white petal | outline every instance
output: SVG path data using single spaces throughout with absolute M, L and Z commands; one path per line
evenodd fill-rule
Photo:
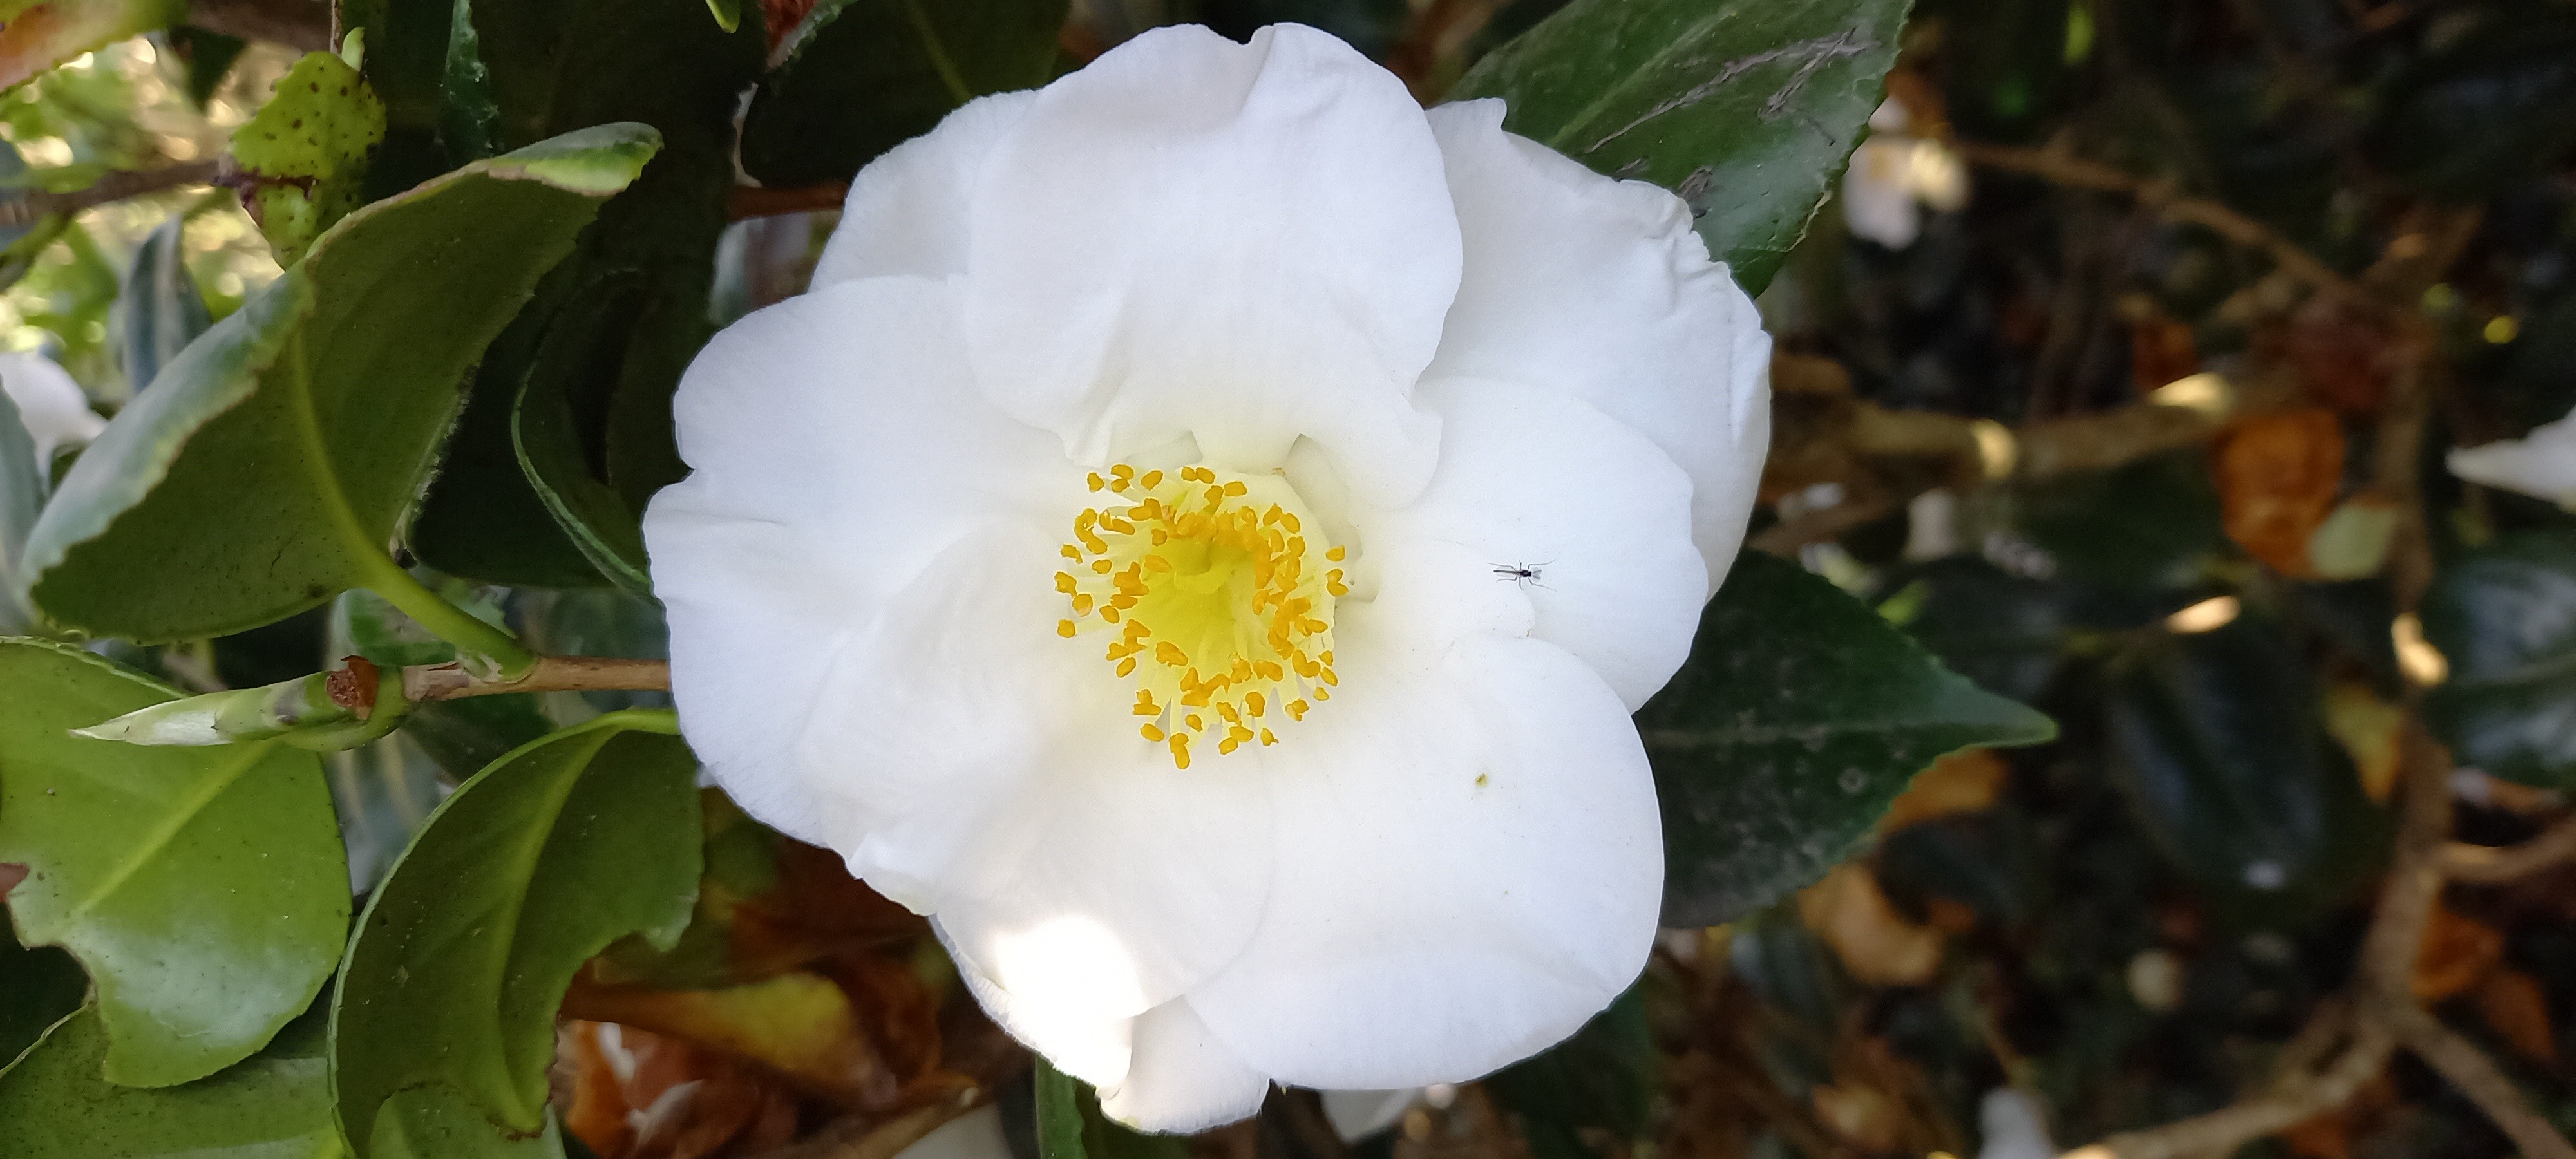
M 2525 439 L 2504 441 L 2450 451 L 2447 465 L 2454 475 L 2469 481 L 2564 504 L 2576 499 L 2576 413 L 2533 429 Z
M 1016 997 L 984 975 L 971 959 L 961 953 L 942 924 L 934 919 L 931 925 L 981 1008 L 1014 1038 L 1046 1058 L 1061 1071 L 1098 1087 L 1122 1083 L 1130 1067 L 1132 1030 L 1136 1021 L 1133 1017 L 1087 1018 L 1077 1012 L 1051 1009 Z
M 968 253 L 967 205 L 981 169 L 1001 135 L 1020 120 L 1036 97 L 1034 90 L 981 96 L 949 114 L 932 131 L 893 148 L 866 165 L 853 179 L 839 222 L 816 267 L 811 284 L 816 289 L 844 281 L 883 275 L 913 275 L 942 279 L 966 273 Z
M 1708 590 L 1706 569 L 1691 537 L 1691 481 L 1666 454 L 1636 430 L 1609 418 L 1575 396 L 1509 383 L 1442 378 L 1422 384 L 1419 397 L 1444 420 L 1441 459 L 1433 483 L 1413 505 L 1369 520 L 1361 533 L 1372 543 L 1431 537 L 1469 547 L 1486 563 L 1482 583 L 1518 586 L 1536 612 L 1530 635 L 1559 645 L 1594 668 L 1633 711 L 1662 686 L 1685 658 Z
M 1999 1087 L 1989 1091 L 1980 1101 L 1980 1134 L 1984 1137 L 1977 1159 L 2049 1159 L 2060 1154 L 2047 1129 L 2041 1108 L 2033 1096 L 2010 1087 Z
M 1155 1007 L 1134 1021 L 1132 1065 L 1121 1083 L 1100 1089 L 1102 1111 L 1112 1119 L 1138 1130 L 1162 1133 L 1194 1133 L 1257 1114 L 1272 1084 L 1240 1059 L 1209 1031 L 1186 998 Z
M 1915 152 L 1912 140 L 1901 137 L 1876 137 L 1856 148 L 1841 184 L 1842 210 L 1847 227 L 1854 235 L 1892 249 L 1906 248 L 1919 233 L 1919 216 L 1912 179 Z
M 805 841 L 823 840 L 817 809 L 789 755 L 793 738 L 816 709 L 816 691 L 842 643 L 855 637 L 935 555 L 982 520 L 1020 517 L 1081 494 L 1055 438 L 984 406 L 970 385 L 945 285 L 914 279 L 874 279 L 819 291 L 757 312 L 717 335 L 686 372 L 675 402 L 682 454 L 697 471 L 655 497 L 643 521 L 655 584 L 670 619 L 674 692 L 686 735 L 718 780 L 753 816 Z
M 0 391 L 5 391 L 34 443 L 39 464 L 49 464 L 56 449 L 66 445 L 91 441 L 103 431 L 107 421 L 92 410 L 83 389 L 62 367 L 42 355 L 33 353 L 0 354 Z
M 1645 434 L 1693 480 L 1694 535 L 1714 591 L 1740 544 L 1769 439 L 1768 340 L 1753 305 L 1722 264 L 1711 262 L 1682 201 L 1646 183 L 1613 181 L 1501 128 L 1502 102 L 1485 100 L 1441 106 L 1429 114 L 1440 140 L 1466 249 L 1464 273 L 1438 357 L 1424 377 L 1457 376 L 1507 380 L 1569 392 Z
M 1139 737 L 1131 692 L 1101 656 L 1110 634 L 1058 637 L 1062 600 L 1048 581 L 1060 565 L 1056 539 L 1017 525 L 995 524 L 951 550 L 921 576 L 822 681 L 821 698 L 797 753 L 812 792 L 835 802 L 850 827 L 827 835 L 857 874 L 907 905 L 936 914 L 960 953 L 1018 1001 L 1050 1018 L 1096 1021 L 1129 1017 L 1172 999 L 1228 962 L 1252 935 L 1272 871 L 1268 803 L 1263 782 L 1207 762 L 1176 770 L 1168 751 Z
M 1570 1035 L 1635 979 L 1651 947 L 1663 870 L 1659 823 L 1643 748 L 1620 700 L 1585 665 L 1548 643 L 1473 633 L 1428 649 L 1410 621 L 1413 600 L 1384 598 L 1346 610 L 1337 624 L 1342 687 L 1277 747 L 1263 751 L 1282 854 L 1262 929 L 1231 967 L 1191 992 L 1190 1001 L 1214 1032 L 1253 1067 L 1284 1082 L 1327 1088 L 1386 1088 L 1471 1079 Z M 1389 570 L 1390 590 L 1410 582 L 1402 570 Z M 1457 593 L 1465 603 L 1492 604 L 1471 590 Z
M 1061 433 L 1075 458 L 1094 463 L 1191 433 L 1212 467 L 1260 472 L 1278 466 L 1301 433 L 1321 443 L 1358 494 L 1383 505 L 1404 501 L 1429 477 L 1437 426 L 1408 403 L 1408 391 L 1434 350 L 1458 280 L 1460 243 L 1437 148 L 1423 115 L 1399 81 L 1334 38 L 1301 26 L 1278 25 L 1239 45 L 1199 27 L 1162 28 L 1137 37 L 1042 91 L 987 161 L 973 201 L 966 319 L 985 389 L 1011 413 Z

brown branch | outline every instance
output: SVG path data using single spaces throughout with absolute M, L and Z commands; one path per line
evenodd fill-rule
M 191 0 L 184 24 L 246 40 L 272 42 L 309 52 L 327 50 L 331 44 L 332 6 L 317 0 Z
M 2036 177 L 2062 186 L 2129 195 L 2171 220 L 2202 226 L 2236 243 L 2268 253 L 2280 268 L 2319 291 L 2374 310 L 2385 304 L 2299 246 L 2260 223 L 2216 201 L 2180 196 L 2171 182 L 2141 178 L 2116 167 L 2077 158 L 2061 150 L 2006 146 L 1958 139 L 1952 143 L 1967 160 L 1982 166 Z
M 2457 882 L 2487 884 L 2514 880 L 2576 858 L 2576 815 L 2561 820 L 2540 834 L 2517 845 L 2502 847 L 2481 846 L 2452 842 L 2441 850 L 2441 869 L 2449 879 Z
M 803 212 L 839 210 L 846 198 L 849 189 L 847 182 L 825 182 L 812 185 L 779 187 L 737 186 L 730 191 L 728 199 L 728 217 L 734 221 Z
M 2366 1021 L 2355 1027 L 2352 1041 L 2332 1065 L 2310 1077 L 2294 1078 L 2264 1095 L 2210 1113 L 2144 1131 L 2121 1133 L 2067 1153 L 2064 1159 L 2197 1159 L 2201 1156 L 2231 1154 L 2246 1142 L 2282 1131 L 2347 1102 L 2382 1070 L 2393 1046 L 2387 1031 Z
M 2419 1007 L 2410 1006 L 2395 1012 L 2389 1023 L 2401 1043 L 2440 1074 L 2471 1101 L 2510 1138 L 2526 1159 L 2576 1159 L 2576 1148 L 2550 1122 L 2536 1113 L 2515 1083 L 2484 1052 Z
M 219 159 L 176 163 L 153 169 L 109 172 L 90 186 L 66 192 L 12 192 L 0 196 L 0 228 L 21 228 L 49 216 L 73 213 L 93 206 L 185 186 L 214 184 L 218 176 Z
M 669 669 L 666 661 L 589 657 L 543 656 L 527 674 L 515 680 L 481 680 L 468 673 L 459 662 L 414 666 L 404 669 L 403 684 L 405 697 L 416 703 L 519 692 L 643 690 L 669 690 Z

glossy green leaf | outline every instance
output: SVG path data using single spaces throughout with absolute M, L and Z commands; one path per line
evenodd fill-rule
M 2426 637 L 2450 662 L 2449 678 L 2428 695 L 2427 720 L 2460 762 L 2521 783 L 2560 788 L 2576 787 L 2576 543 L 2563 534 L 2534 533 L 2455 560 L 2439 574 L 2423 605 L 2422 618 Z
M 2244 897 L 2298 900 L 2334 889 L 2356 856 L 2368 858 L 2369 808 L 2343 751 L 2326 735 L 2308 672 L 2286 637 L 2271 622 L 2248 615 L 2210 632 L 2151 638 L 2120 658 L 2111 673 L 2107 698 L 2113 771 L 2140 822 L 2177 866 L 2217 889 Z
M 2470 200 L 2492 195 L 2509 183 L 2544 173 L 2576 138 L 2576 17 L 2559 5 L 2542 2 L 2465 6 L 2434 50 L 2418 58 L 2393 82 L 2369 138 L 2375 159 L 2409 181 L 2441 196 Z
M 328 228 L 364 203 L 365 166 L 372 151 L 386 137 L 385 107 L 354 68 L 334 53 L 316 52 L 305 55 L 277 82 L 273 97 L 233 133 L 230 148 L 247 208 L 283 265 L 297 262 Z
M 1750 551 L 1742 554 L 1701 620 L 1690 656 L 1673 680 L 1635 715 L 1654 768 L 1663 817 L 1667 864 L 1663 924 L 1682 927 L 1713 924 L 1756 909 L 1816 879 L 1858 847 L 1888 805 L 1917 772 L 1960 747 L 2039 743 L 2054 738 L 2055 726 L 2039 712 L 1981 690 L 1953 673 L 1868 607 L 1789 561 Z
M 450 99 L 488 102 L 495 147 L 609 120 L 650 123 L 663 133 L 666 149 L 633 189 L 612 203 L 484 362 L 455 445 L 453 467 L 438 478 L 408 539 L 421 559 L 445 571 L 493 582 L 563 585 L 602 582 L 592 556 L 616 560 L 631 586 L 633 558 L 602 549 L 622 540 L 654 491 L 685 474 L 673 435 L 670 399 L 682 370 L 713 329 L 707 318 L 714 255 L 735 177 L 733 124 L 741 93 L 759 74 L 765 42 L 757 20 L 727 34 L 709 19 L 703 0 L 465 0 L 453 15 L 484 75 L 476 88 L 449 88 Z M 547 459 L 553 509 L 528 478 L 513 433 L 521 392 L 559 393 L 572 407 L 580 456 Z M 563 325 L 581 329 L 579 358 L 539 361 Z M 450 37 L 451 53 L 466 51 L 461 31 Z M 464 66 L 451 55 L 449 76 Z
M 385 577 L 387 546 L 431 471 L 458 404 L 457 384 L 607 197 L 628 184 L 657 147 L 657 134 L 642 125 L 615 125 L 573 134 L 475 165 L 350 215 L 314 246 L 312 254 L 187 348 L 82 457 L 34 530 L 26 552 L 34 602 L 53 621 L 99 634 L 159 641 L 220 634 L 269 622 Z
M 1061 1072 L 1041 1057 L 1034 1061 L 1035 1115 L 1039 1159 L 1180 1159 L 1188 1150 L 1180 1137 L 1139 1134 L 1104 1117 L 1094 1090 L 1085 1083 Z
M 323 1021 L 318 1012 L 290 1023 L 263 1052 L 211 1076 L 179 1086 L 149 1089 L 119 1086 L 100 1079 L 101 1060 L 111 1052 L 108 1027 L 95 1010 L 84 1010 L 55 1027 L 16 1067 L 0 1075 L 0 1153 L 15 1159 L 335 1159 L 342 1152 L 330 1116 L 323 1047 Z
M 710 13 L 722 30 L 729 33 L 735 31 L 739 27 L 741 16 L 740 7 L 742 0 L 705 0 Z
M 167 688 L 70 646 L 20 640 L 0 645 L 0 805 L 0 861 L 28 865 L 30 875 L 8 895 L 18 932 L 30 944 L 61 944 L 81 960 L 96 983 L 101 1019 L 114 1040 L 104 1063 L 111 1082 L 160 1087 L 197 1079 L 249 1055 L 310 1002 L 339 956 L 349 915 L 346 870 L 317 756 L 273 741 L 208 748 L 149 748 L 72 737 L 70 731 L 175 697 Z
M 1883 77 L 1893 62 L 1910 0 L 1577 0 L 1484 58 L 1450 92 L 1451 99 L 1501 97 L 1510 105 L 1504 125 L 1610 175 L 1651 181 L 1676 191 L 1690 205 L 1711 253 L 1729 263 L 1748 292 L 1760 293 L 1838 176 L 1882 96 Z
M 123 365 L 129 384 L 137 393 L 147 388 L 159 371 L 213 322 L 193 274 L 187 268 L 183 243 L 186 215 L 183 211 L 154 230 L 135 249 L 115 311 Z
M 606 716 L 523 747 L 478 774 L 442 803 L 368 902 L 342 973 L 332 1018 L 332 1075 L 341 1126 L 360 1156 L 465 1154 L 476 1146 L 534 1137 L 546 1128 L 546 1072 L 553 1056 L 555 1013 L 581 963 L 631 933 L 667 949 L 689 922 L 701 861 L 695 764 L 668 713 L 632 712 Z
M 620 354 L 650 297 L 640 279 L 616 279 L 566 307 L 546 334 L 512 412 L 512 444 L 521 471 L 541 503 L 591 567 L 630 593 L 648 597 L 651 591 L 639 513 L 591 468 L 583 432 L 600 429 L 619 389 Z
M 947 113 L 978 95 L 1041 86 L 1053 76 L 1067 0 L 823 0 L 791 36 L 782 63 L 764 79 L 743 127 L 743 160 L 746 170 L 764 183 L 782 185 L 848 180 L 867 162 L 897 144 L 928 131 Z

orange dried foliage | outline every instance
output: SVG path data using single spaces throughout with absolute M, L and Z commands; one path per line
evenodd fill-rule
M 2560 1057 L 2551 1022 L 2547 993 L 2538 979 L 2521 969 L 2505 966 L 2494 970 L 2478 985 L 2474 998 L 2481 1017 L 2514 1051 L 2535 1062 L 2556 1066 Z
M 577 1021 L 566 1024 L 575 1096 L 563 1124 L 603 1159 L 728 1159 L 773 1151 L 795 1138 L 802 1119 L 794 1093 L 772 1076 L 722 1054 L 636 1028 Z
M 1931 767 L 1918 774 L 1881 819 L 1877 827 L 1882 834 L 1947 815 L 1985 810 L 1995 804 L 2008 778 L 2008 768 L 1991 749 L 1971 748 L 1942 758 Z
M 2445 906 L 2438 906 L 2432 915 L 2409 985 L 2415 996 L 2425 1002 L 2439 1002 L 2464 993 L 2481 981 L 2503 956 L 2504 935 L 2495 928 L 2459 914 Z
M 1825 879 L 1799 893 L 1797 904 L 1803 923 L 1832 947 L 1852 978 L 1871 985 L 1899 986 L 1916 985 L 1929 981 L 1940 967 L 1945 938 L 1939 930 L 1911 923 L 1891 905 L 1866 865 L 1847 863 L 1835 868 Z
M 892 1104 L 902 1080 L 874 1049 L 873 1038 L 838 985 L 814 974 L 789 974 L 746 985 L 714 990 L 663 990 L 599 983 L 580 976 L 567 994 L 563 1009 L 565 1016 L 647 1030 L 759 1062 L 809 1092 L 858 1109 Z
M 817 0 L 760 0 L 769 51 L 775 53 L 787 37 L 806 17 L 816 5 Z
M 2285 1148 L 2301 1159 L 2353 1159 L 2355 1138 L 2367 1135 L 2383 1113 L 2397 1102 L 2397 1091 L 2383 1071 L 2368 1082 L 2349 1100 L 2334 1110 L 2304 1121 L 2281 1133 L 2279 1137 Z
M 2214 471 L 2226 533 L 2248 553 L 2288 577 L 2314 578 L 2314 570 L 2308 555 L 2310 538 L 2331 513 L 2342 480 L 2345 442 L 2339 419 L 2331 410 L 2312 408 L 2252 416 L 2235 423 L 2216 445 Z

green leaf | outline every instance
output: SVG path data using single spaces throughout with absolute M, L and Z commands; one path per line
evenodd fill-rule
M 622 352 L 652 295 L 639 278 L 614 278 L 565 308 L 545 336 L 512 411 L 512 445 L 525 480 L 588 565 L 626 591 L 649 599 L 651 588 L 639 515 L 592 467 L 583 432 L 602 430 L 621 385 Z
M 457 1154 L 546 1130 L 546 1071 L 553 1057 L 555 1011 L 580 964 L 631 933 L 667 949 L 689 922 L 701 861 L 695 763 L 668 713 L 628 712 L 605 716 L 522 747 L 473 777 L 442 803 L 371 898 L 341 974 L 332 1020 L 332 1072 L 340 1125 L 360 1156 Z
M 1852 853 L 1912 776 L 1945 754 L 1965 747 L 2040 743 L 2056 736 L 2052 721 L 2023 705 L 1987 693 L 1948 670 L 1868 607 L 1789 561 L 1747 550 L 1702 617 L 1690 656 L 1672 680 L 1635 715 L 1654 769 L 1663 816 L 1668 868 L 1663 923 L 1672 926 L 1713 925 L 1767 904 L 1816 878 Z
M 421 559 L 448 572 L 493 582 L 596 584 L 595 556 L 630 568 L 635 559 L 612 551 L 655 491 L 685 474 L 672 429 L 671 396 L 687 363 L 713 329 L 707 317 L 715 250 L 735 178 L 733 125 L 740 94 L 758 76 L 765 42 L 757 21 L 726 34 L 709 19 L 702 0 L 465 0 L 454 19 L 471 30 L 472 52 L 486 79 L 475 92 L 451 91 L 452 99 L 489 99 L 493 137 L 500 146 L 601 121 L 631 120 L 652 124 L 663 132 L 667 147 L 650 171 L 610 205 L 481 366 L 454 450 L 455 462 L 434 484 L 409 541 Z M 574 410 L 579 457 L 545 457 L 552 510 L 525 472 L 513 433 L 521 393 L 559 393 Z M 559 325 L 590 330 L 572 343 L 583 354 L 538 364 Z M 574 473 L 599 486 L 574 486 Z M 614 508 L 593 503 L 613 494 Z
M 2441 571 L 2424 601 L 2422 620 L 2426 637 L 2450 662 L 2449 678 L 2426 697 L 2427 721 L 2460 762 L 2516 782 L 2555 788 L 2576 787 L 2576 542 L 2562 534 L 2530 533 L 2458 559 Z
M 1107 1119 L 1101 1111 L 1095 1092 L 1086 1084 L 1053 1068 L 1042 1056 L 1034 1062 L 1035 1114 L 1039 1159 L 1181 1159 L 1188 1150 L 1181 1137 L 1140 1134 Z
M 705 0 L 708 9 L 720 28 L 727 33 L 735 32 L 740 23 L 740 0 Z
M 1728 262 L 1747 292 L 1759 293 L 1800 235 L 1861 137 L 1864 124 L 1881 101 L 1883 76 L 1893 63 L 1910 0 L 1578 0 L 1485 57 L 1450 92 L 1451 99 L 1502 97 L 1510 104 L 1505 127 L 1548 145 L 1605 174 L 1651 181 L 1673 190 L 1689 203 L 1712 254 Z
M 130 1086 L 165 1086 L 203 1077 L 254 1052 L 311 1001 L 338 958 L 349 914 L 346 869 L 317 757 L 274 741 L 208 748 L 149 748 L 75 738 L 68 732 L 175 697 L 172 691 L 73 647 L 19 639 L 0 646 L 0 815 L 0 861 L 26 864 L 30 874 L 7 897 L 18 931 L 28 944 L 60 944 L 80 959 L 97 985 L 100 1018 L 113 1038 L 105 1063 L 107 1079 Z
M 229 150 L 243 183 L 244 203 L 283 265 L 298 261 L 325 230 L 363 204 L 367 159 L 386 134 L 385 107 L 352 66 L 332 52 L 313 52 L 300 59 L 276 84 L 275 95 L 233 133 Z
M 650 127 L 617 124 L 566 136 L 446 176 L 351 215 L 315 245 L 312 254 L 187 348 L 82 457 L 36 526 L 26 551 L 34 604 L 61 625 L 152 642 L 223 634 L 280 619 L 348 589 L 387 580 L 387 546 L 432 469 L 459 402 L 456 385 L 608 196 L 643 167 L 658 143 Z
M 131 388 L 138 393 L 147 388 L 160 370 L 212 324 L 210 312 L 186 263 L 183 242 L 186 214 L 182 211 L 158 227 L 136 247 L 115 311 L 123 364 Z
M 85 1010 L 57 1025 L 23 1061 L 0 1077 L 0 1153 L 15 1159 L 206 1159 L 334 1159 L 342 1152 L 330 1116 L 320 1012 L 291 1022 L 260 1054 L 209 1077 L 173 1087 L 140 1090 L 101 1080 L 101 1059 L 112 1052 L 108 1027 L 95 1010 Z
M 2271 622 L 2248 615 L 2210 632 L 2150 637 L 2112 665 L 2107 691 L 2112 771 L 2144 828 L 2176 865 L 2221 893 L 2254 902 L 2273 897 L 2297 903 L 2334 894 L 2355 865 L 2372 855 L 2370 809 L 2343 751 L 2326 735 L 2307 668 L 2287 638 Z
M 1641 983 L 1630 988 L 1571 1037 L 1544 1052 L 1485 1078 L 1486 1089 L 1505 1107 L 1521 1114 L 1533 1134 L 1544 1133 L 1561 1140 L 1572 1140 L 1581 1129 L 1605 1130 L 1622 1139 L 1637 1139 L 1645 1130 L 1650 1101 L 1658 1081 L 1659 1061 L 1653 1046 Z M 1591 1150 L 1577 1143 L 1570 1153 L 1587 1156 Z
M 787 185 L 849 180 L 866 162 L 904 141 L 928 131 L 945 115 L 978 95 L 1041 86 L 1054 76 L 1058 36 L 1066 18 L 1067 0 L 826 0 L 815 7 L 785 45 L 785 58 L 762 82 L 744 123 L 742 153 L 745 170 L 766 184 Z

